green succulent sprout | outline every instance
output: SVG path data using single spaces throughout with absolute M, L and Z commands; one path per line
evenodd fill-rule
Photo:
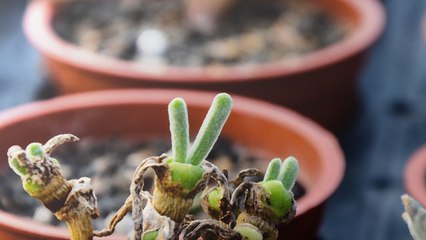
M 221 188 L 216 187 L 208 194 L 207 199 L 207 203 L 213 210 L 220 211 L 220 202 L 223 197 L 223 192 Z
M 221 93 L 215 97 L 198 133 L 192 146 L 189 148 L 189 139 L 188 114 L 185 102 L 182 98 L 175 98 L 170 102 L 168 107 L 172 146 L 172 157 L 166 161 L 170 171 L 170 177 L 162 179 L 157 178 L 153 198 L 153 207 L 162 215 L 167 216 L 177 222 L 182 222 L 192 204 L 195 195 L 194 191 L 205 173 L 202 164 L 208 155 L 216 141 L 230 113 L 232 106 L 232 98 L 227 93 Z
M 54 148 L 66 142 L 73 142 L 79 139 L 71 134 L 64 134 L 53 137 L 46 144 L 36 143 L 30 143 L 24 150 L 19 146 L 13 146 L 8 149 L 8 159 L 9 165 L 17 175 L 21 177 L 23 188 L 29 195 L 41 201 L 58 219 L 66 222 L 72 240 L 88 240 L 93 238 L 93 232 L 92 219 L 98 216 L 98 212 L 97 205 L 90 182 L 89 178 L 82 178 L 78 180 L 66 180 L 62 174 L 59 162 L 50 155 Z
M 268 202 L 264 203 L 270 206 L 275 214 L 277 218 L 281 218 L 289 211 L 293 204 L 293 196 L 291 192 L 292 187 L 294 186 L 299 169 L 298 161 L 293 157 L 289 157 L 282 162 L 281 164 L 281 160 L 278 158 L 273 159 L 269 164 L 263 181 L 261 184 L 268 198 Z
M 232 105 L 232 98 L 227 93 L 221 93 L 216 96 L 210 108 L 190 150 L 188 154 L 189 139 L 188 120 L 188 116 L 186 104 L 182 98 L 176 98 L 171 101 L 169 105 L 169 114 L 170 128 L 172 139 L 172 146 L 173 156 L 172 160 L 168 163 L 171 169 L 172 175 L 172 182 L 179 183 L 188 191 L 192 190 L 201 178 L 203 171 L 200 165 L 203 160 L 205 160 L 217 140 L 220 133 L 231 111 Z
M 275 240 L 278 236 L 277 225 L 281 222 L 290 220 L 295 215 L 295 200 L 291 188 L 294 186 L 299 169 L 298 161 L 293 157 L 289 157 L 282 162 L 279 158 L 272 159 L 268 165 L 263 181 L 258 183 L 250 182 L 246 182 L 239 185 L 234 191 L 232 196 L 231 203 L 238 213 L 237 222 L 237 226 L 244 224 L 249 224 L 253 226 L 262 233 L 263 239 L 268 240 Z

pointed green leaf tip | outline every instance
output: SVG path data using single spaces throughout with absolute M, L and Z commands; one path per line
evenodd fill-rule
M 230 95 L 225 93 L 220 93 L 215 97 L 211 106 L 196 137 L 196 138 L 190 150 L 190 152 L 185 162 L 194 165 L 199 165 L 207 156 L 211 150 L 217 139 L 226 121 L 230 114 L 232 106 L 232 99 Z
M 174 98 L 169 104 L 168 108 L 170 127 L 172 142 L 173 161 L 184 163 L 186 159 L 189 145 L 189 135 L 188 118 L 187 107 L 185 101 L 181 98 Z
M 289 157 L 284 160 L 284 161 L 281 168 L 278 179 L 280 180 L 285 188 L 286 189 L 290 191 L 293 187 L 296 181 L 297 175 L 299 171 L 299 165 L 297 159 L 294 157 Z

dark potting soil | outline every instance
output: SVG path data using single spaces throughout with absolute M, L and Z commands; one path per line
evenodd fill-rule
M 155 29 L 163 37 L 151 39 L 154 45 L 165 40 L 167 46 L 163 54 L 156 59 L 156 63 L 180 66 L 214 66 L 228 64 L 246 64 L 267 62 L 297 57 L 327 46 L 345 37 L 347 26 L 328 15 L 311 1 L 301 0 L 274 0 L 270 1 L 252 0 L 238 0 L 219 18 L 217 30 L 207 36 L 187 26 L 188 21 L 185 16 L 183 1 L 171 0 L 77 0 L 68 2 L 56 17 L 53 26 L 56 32 L 65 40 L 81 46 L 91 51 L 121 59 L 139 61 L 147 60 L 145 55 L 137 47 L 138 38 L 144 32 Z
M 101 229 L 107 226 L 108 221 L 121 206 L 129 195 L 130 182 L 134 171 L 142 160 L 151 156 L 158 156 L 169 151 L 170 147 L 168 140 L 155 140 L 148 143 L 139 141 L 125 142 L 115 139 L 101 142 L 91 139 L 83 139 L 76 143 L 67 144 L 56 149 L 52 156 L 60 161 L 64 176 L 68 179 L 74 179 L 86 176 L 91 178 L 96 194 L 101 215 L 94 223 L 96 229 Z M 41 203 L 27 195 L 22 188 L 20 178 L 11 170 L 0 172 L 0 209 L 15 214 L 31 218 L 37 221 L 53 225 L 63 225 Z M 227 169 L 231 178 L 235 177 L 239 171 L 248 168 L 257 168 L 265 171 L 264 159 L 260 159 L 246 149 L 236 145 L 225 139 L 220 138 L 207 158 L 221 169 Z M 117 227 L 117 232 L 124 234 L 131 232 L 133 227 L 131 217 L 127 216 Z M 150 190 L 153 184 L 153 172 L 147 172 L 145 179 L 145 189 Z M 306 191 L 298 182 L 293 189 L 296 199 L 300 198 Z

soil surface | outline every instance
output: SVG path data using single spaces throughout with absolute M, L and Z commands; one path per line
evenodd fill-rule
M 169 152 L 170 146 L 169 141 L 163 140 L 156 140 L 148 143 L 140 141 L 126 142 L 115 139 L 101 142 L 91 139 L 83 139 L 76 143 L 64 145 L 55 150 L 52 156 L 60 161 L 64 176 L 68 179 L 74 179 L 87 176 L 91 178 L 98 201 L 101 217 L 94 221 L 95 229 L 101 229 L 107 226 L 108 221 L 121 206 L 129 195 L 129 190 L 131 179 L 136 168 L 143 159 Z M 55 218 L 44 206 L 24 192 L 20 178 L 10 170 L 0 173 L 0 209 L 19 215 L 31 218 L 37 221 L 53 225 L 65 225 Z M 254 167 L 264 171 L 266 167 L 264 160 L 252 154 L 246 149 L 232 143 L 226 139 L 220 138 L 207 158 L 221 169 L 227 169 L 230 177 L 235 177 L 240 170 Z M 117 227 L 116 233 L 127 234 L 133 230 L 133 224 L 130 214 Z M 153 172 L 147 172 L 145 179 L 145 189 L 149 191 L 153 184 Z M 293 189 L 296 199 L 301 197 L 304 193 L 304 189 L 298 184 Z M 194 206 L 192 213 L 196 214 L 201 211 L 199 206 Z M 199 217 L 206 217 L 201 213 Z
M 214 66 L 228 64 L 249 64 L 273 61 L 297 57 L 327 46 L 343 38 L 346 33 L 346 27 L 344 23 L 340 22 L 328 15 L 311 1 L 303 0 L 294 1 L 233 0 L 233 4 L 226 8 L 217 19 L 214 30 L 207 34 L 191 26 L 187 12 L 182 1 L 172 0 L 105 0 L 101 1 L 91 0 L 75 0 L 62 7 L 54 22 L 54 29 L 65 40 L 81 46 L 86 49 L 105 55 L 128 60 L 140 61 L 145 63 L 166 64 L 178 66 Z

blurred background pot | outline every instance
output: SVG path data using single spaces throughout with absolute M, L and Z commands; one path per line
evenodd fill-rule
M 63 1 L 53 1 L 35 0 L 30 3 L 25 15 L 24 26 L 26 35 L 32 44 L 41 52 L 53 81 L 61 93 L 66 93 L 113 88 L 141 87 L 146 88 L 175 88 L 229 92 L 265 100 L 292 108 L 313 119 L 329 129 L 336 130 L 342 129 L 356 111 L 357 101 L 357 77 L 367 50 L 379 36 L 384 24 L 384 11 L 379 1 L 339 0 L 321 0 L 315 2 L 332 16 L 349 25 L 349 33 L 341 40 L 327 47 L 287 61 L 277 61 L 254 65 L 249 67 L 241 65 L 210 68 L 198 68 L 165 66 L 154 70 L 131 61 L 120 60 L 87 51 L 63 40 L 53 31 L 52 23 Z
M 184 97 L 188 105 L 191 134 L 195 134 L 203 119 L 214 96 L 212 93 L 197 93 L 189 91 L 161 90 L 111 90 L 91 93 L 84 93 L 60 97 L 56 99 L 33 103 L 10 110 L 0 114 L 0 152 L 6 154 L 8 147 L 17 144 L 22 146 L 34 141 L 44 142 L 51 137 L 60 133 L 73 133 L 82 139 L 89 138 L 141 138 L 146 139 L 162 137 L 170 138 L 167 113 L 167 103 L 176 96 Z M 336 139 L 328 132 L 309 120 L 287 109 L 267 103 L 242 97 L 234 96 L 234 109 L 221 135 L 259 154 L 267 162 L 273 157 L 284 157 L 292 155 L 298 158 L 301 168 L 299 181 L 307 192 L 298 200 L 297 216 L 290 224 L 280 227 L 280 239 L 312 239 L 317 235 L 326 201 L 339 185 L 344 173 L 344 158 Z M 68 239 L 66 229 L 41 224 L 4 211 L 0 211 L 0 236 L 10 239 Z M 1 171 L 9 171 L 5 156 L 0 164 Z
M 416 151 L 410 158 L 406 166 L 404 177 L 404 181 L 407 192 L 424 206 L 426 206 L 426 145 L 424 145 Z

